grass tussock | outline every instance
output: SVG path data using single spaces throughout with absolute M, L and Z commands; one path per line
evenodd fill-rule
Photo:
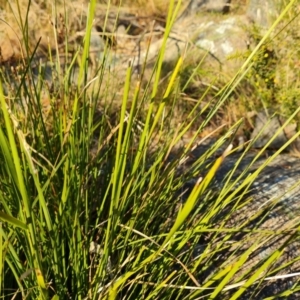
M 101 63 L 90 73 L 92 26 L 100 4 L 92 0 L 85 14 L 75 16 L 76 6 L 73 2 L 64 7 L 58 1 L 58 7 L 52 6 L 46 1 L 33 1 L 23 9 L 24 1 L 14 3 L 0 2 L 0 6 L 15 12 L 14 22 L 19 21 L 16 27 L 9 20 L 2 25 L 13 32 L 6 32 L 16 43 L 22 63 L 20 68 L 1 72 L 0 99 L 0 210 L 1 225 L 0 230 L 0 295 L 7 298 L 30 299 L 212 299 L 237 299 L 267 277 L 275 274 L 271 266 L 279 260 L 281 249 L 272 250 L 266 260 L 261 260 L 254 267 L 246 268 L 248 258 L 265 239 L 259 231 L 251 230 L 236 215 L 237 209 L 252 201 L 245 196 L 251 185 L 260 173 L 287 145 L 271 156 L 249 176 L 245 176 L 247 169 L 236 179 L 233 174 L 241 159 L 247 155 L 251 145 L 245 148 L 223 185 L 213 185 L 218 169 L 226 163 L 226 157 L 237 151 L 231 143 L 242 122 L 237 116 L 226 124 L 211 125 L 220 112 L 234 111 L 225 105 L 247 77 L 264 44 L 276 28 L 276 23 L 249 55 L 240 71 L 225 86 L 219 87 L 209 102 L 205 96 L 212 87 L 207 85 L 206 93 L 184 111 L 184 118 L 177 122 L 182 94 L 180 78 L 185 58 L 180 57 L 162 84 L 163 60 L 166 41 L 176 18 L 183 8 L 175 1 L 170 1 L 165 19 L 166 25 L 161 49 L 149 80 L 143 87 L 140 78 L 134 78 L 132 61 L 128 63 L 122 82 L 106 67 L 108 52 L 104 52 Z M 69 40 L 73 40 L 68 25 L 75 24 L 85 24 L 85 37 L 77 46 L 67 65 L 52 56 L 52 47 L 57 50 L 64 44 L 63 52 L 69 55 Z M 49 58 L 52 78 L 43 67 L 32 68 L 32 62 L 38 53 L 35 37 L 42 28 L 50 32 L 44 48 Z M 194 143 L 205 144 L 205 139 L 209 139 L 211 131 L 220 131 L 219 138 L 199 156 L 193 157 Z M 48 18 L 50 8 L 57 21 L 63 15 L 71 22 L 56 26 Z M 166 10 L 164 1 L 148 1 L 153 11 Z M 244 233 L 244 239 L 229 246 L 235 233 Z M 295 1 L 291 1 L 277 21 L 285 17 Z M 238 224 L 227 229 L 225 222 L 234 218 Z M 243 243 L 254 236 L 256 241 L 248 247 Z M 287 124 L 297 115 L 299 108 L 290 117 Z M 188 135 L 182 147 L 175 147 Z M 293 236 L 285 240 L 286 244 L 293 242 Z M 36 12 L 41 12 L 40 18 L 34 19 Z M 262 154 L 261 150 L 248 167 Z M 295 223 L 291 222 L 289 229 L 294 230 Z M 256 214 L 269 213 L 263 209 Z

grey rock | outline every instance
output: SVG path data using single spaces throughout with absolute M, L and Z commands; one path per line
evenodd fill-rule
M 222 64 L 226 63 L 227 64 L 232 62 L 228 61 L 228 57 L 233 54 L 237 52 L 244 51 L 247 49 L 247 42 L 248 38 L 246 33 L 242 28 L 242 24 L 245 25 L 245 19 L 237 16 L 227 18 L 218 22 L 213 22 L 211 21 L 203 23 L 199 25 L 198 30 L 199 34 L 195 38 L 195 45 L 201 49 L 205 51 L 209 51 L 210 55 L 208 56 L 208 60 L 212 61 L 213 57 Z M 239 62 L 238 67 L 241 66 Z
M 260 266 L 261 262 L 267 259 L 278 249 L 283 250 L 282 255 L 277 258 L 272 266 L 269 270 L 262 270 L 261 277 L 266 276 L 271 277 L 277 275 L 290 274 L 299 270 L 300 265 L 299 261 L 300 253 L 300 240 L 296 237 L 294 232 L 298 228 L 300 208 L 300 163 L 299 159 L 288 154 L 284 154 L 277 157 L 265 167 L 254 181 L 249 190 L 243 197 L 244 201 L 240 201 L 240 208 L 236 213 L 232 214 L 230 219 L 226 222 L 228 227 L 238 227 L 251 229 L 255 229 L 255 232 L 238 234 L 232 235 L 232 241 L 242 241 L 243 248 L 237 249 L 233 246 L 229 251 L 232 255 L 232 251 L 238 251 L 235 253 L 242 253 L 251 247 L 254 243 L 258 243 L 249 256 L 246 262 L 239 272 L 236 274 L 235 278 L 247 270 L 256 269 Z M 281 293 L 287 289 L 291 289 L 293 285 L 299 280 L 299 275 L 292 277 L 283 279 L 265 280 L 260 283 L 260 287 L 256 292 L 252 287 L 247 291 L 246 296 L 242 299 L 249 299 L 250 295 L 255 299 L 260 299 Z M 259 168 L 266 160 L 263 156 L 249 168 L 245 175 L 256 172 Z M 290 261 L 291 264 L 277 271 L 272 274 L 272 270 L 279 268 Z M 298 299 L 295 294 L 288 299 Z M 224 162 L 230 164 L 233 157 Z M 269 234 L 262 234 L 261 231 L 269 231 Z M 237 168 L 240 173 L 245 170 Z M 233 189 L 238 188 L 239 182 Z M 227 252 L 224 258 L 228 259 Z M 244 202 L 247 198 L 250 202 Z M 232 261 L 235 259 L 233 254 Z
M 90 46 L 90 51 L 99 52 L 103 51 L 105 47 L 105 43 L 103 39 L 100 35 L 100 32 L 93 26 L 91 31 Z
M 286 120 L 278 115 L 272 116 L 269 115 L 265 112 L 259 112 L 256 117 L 255 123 L 255 127 L 251 135 L 251 139 L 255 140 L 254 141 L 253 146 L 255 148 L 262 148 L 273 138 L 274 138 L 272 142 L 268 145 L 268 148 L 273 149 L 278 149 L 284 145 L 288 140 L 296 134 L 296 130 L 297 126 L 295 123 L 288 124 L 284 129 L 279 129 L 282 127 Z M 296 140 L 292 146 L 297 146 L 299 140 Z
M 224 13 L 228 13 L 230 9 L 231 1 L 232 0 L 190 0 L 189 4 L 188 5 L 180 17 L 180 18 L 184 18 L 188 16 L 196 14 L 202 12 L 207 12 Z
M 215 187 L 211 187 L 210 190 L 215 190 L 215 200 L 211 197 L 205 204 L 205 197 L 200 197 L 198 205 L 203 205 L 203 210 L 199 211 L 199 218 L 207 214 L 207 205 L 215 206 L 219 200 L 220 209 L 211 217 L 210 221 L 214 228 L 239 229 L 238 231 L 233 231 L 230 237 L 223 243 L 224 235 L 220 234 L 215 238 L 213 234 L 203 243 L 195 246 L 195 259 L 202 255 L 204 262 L 208 252 L 214 252 L 209 257 L 209 261 L 206 261 L 207 269 L 200 268 L 198 281 L 204 283 L 210 280 L 215 281 L 215 287 L 219 279 L 213 277 L 219 270 L 229 265 L 234 265 L 238 258 L 254 245 L 253 250 L 249 252 L 245 262 L 237 271 L 228 284 L 242 286 L 241 282 L 250 278 L 254 271 L 258 269 L 275 251 L 283 251 L 268 269 L 262 269 L 259 279 L 246 289 L 240 299 L 261 299 L 272 296 L 277 299 L 278 295 L 288 290 L 293 291 L 287 299 L 299 299 L 299 292 L 297 292 L 297 284 L 299 280 L 300 256 L 300 241 L 298 231 L 300 211 L 300 159 L 287 154 L 281 154 L 272 160 L 260 171 L 260 167 L 272 156 L 273 152 L 261 157 L 257 157 L 257 151 L 251 150 L 244 157 L 237 153 L 227 156 L 216 176 Z M 220 197 L 220 192 L 226 181 L 228 176 L 235 166 L 237 168 L 231 178 L 228 192 Z M 258 173 L 250 187 L 242 185 L 244 180 L 254 173 Z M 236 287 L 222 292 L 223 299 L 230 299 L 236 291 Z M 232 193 L 236 193 L 232 201 L 225 205 L 223 200 L 230 197 Z M 283 277 L 295 273 L 295 276 Z M 199 154 L 203 151 L 199 149 Z
M 248 22 L 245 18 L 237 16 L 230 17 L 222 20 L 214 21 L 208 16 L 193 16 L 195 17 L 179 21 L 175 24 L 166 45 L 166 50 L 164 58 L 164 62 L 170 65 L 175 64 L 180 56 L 187 52 L 185 61 L 187 62 L 191 59 L 194 64 L 206 57 L 205 62 L 206 67 L 211 66 L 214 70 L 218 69 L 222 69 L 224 64 L 231 69 L 234 74 L 242 64 L 238 59 L 227 60 L 230 55 L 247 50 L 247 42 L 248 38 L 246 32 L 241 28 Z M 159 40 L 150 46 L 149 51 L 141 54 L 141 60 L 135 59 L 136 62 L 143 63 L 146 56 L 148 63 L 155 61 L 162 46 L 163 40 Z
M 262 27 L 265 28 L 269 27 L 273 22 L 275 20 L 276 16 L 278 13 L 278 9 L 280 4 L 280 0 L 263 0 L 265 1 L 257 0 L 250 0 L 248 6 L 246 15 L 251 19 L 252 23 L 253 22 L 257 25 Z

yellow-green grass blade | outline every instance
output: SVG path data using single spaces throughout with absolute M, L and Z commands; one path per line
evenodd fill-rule
M 204 179 L 200 178 L 198 180 L 186 202 L 183 207 L 178 213 L 175 223 L 170 231 L 163 244 L 162 246 L 163 248 L 171 238 L 184 222 L 194 207 L 195 203 L 201 194 L 203 194 L 214 177 L 218 169 L 224 160 L 226 156 L 230 151 L 232 147 L 232 145 L 230 145 L 225 151 L 222 156 L 219 157 L 211 168 L 208 172 Z
M 26 141 L 25 137 L 23 133 L 19 127 L 17 120 L 8 107 L 5 101 L 2 88 L 2 84 L 0 82 L 0 97 L 1 107 L 4 118 L 5 124 L 5 128 L 7 132 L 10 149 L 16 172 L 16 177 L 17 181 L 15 183 L 17 186 L 21 196 L 20 200 L 24 206 L 25 210 L 25 217 L 22 212 L 22 210 L 20 215 L 23 222 L 26 220 L 32 220 L 27 225 L 29 230 L 26 230 L 25 233 L 27 237 L 30 248 L 30 252 L 33 262 L 35 269 L 41 270 L 40 261 L 40 255 L 38 252 L 36 236 L 36 229 L 34 221 L 34 217 L 32 213 L 31 203 L 28 195 L 24 177 L 23 178 L 23 173 L 21 161 L 19 156 L 19 152 L 15 138 L 14 132 L 16 132 L 18 137 L 21 148 L 26 157 L 26 158 L 30 157 L 29 151 L 29 147 Z M 33 167 L 32 162 L 29 158 L 28 166 L 34 176 L 36 172 L 34 165 Z M 44 287 L 40 286 L 42 296 L 44 293 L 43 288 Z
M 3 255 L 5 256 L 6 251 L 5 250 L 3 246 L 3 242 L 2 229 L 2 223 L 0 223 L 0 295 L 2 295 L 2 283 L 4 283 L 3 280 L 4 269 L 3 267 L 4 259 Z
M 210 295 L 209 299 L 216 299 L 217 295 L 219 294 L 232 278 L 243 266 L 251 254 L 257 246 L 258 241 L 255 241 L 238 259 L 237 261 L 229 265 L 223 270 L 222 271 L 217 273 L 217 275 L 207 282 L 203 287 L 209 287 L 215 284 L 216 280 L 223 277 L 225 274 L 225 276 L 221 282 L 216 286 L 214 292 Z
M 3 212 L 0 212 L 0 220 L 8 223 L 16 227 L 18 227 L 25 230 L 28 230 L 28 226 L 23 222 L 14 217 L 11 216 Z
M 239 298 L 243 293 L 248 288 L 256 281 L 260 279 L 262 273 L 269 268 L 270 265 L 283 254 L 284 250 L 285 249 L 281 250 L 276 250 L 256 271 L 255 269 L 255 273 L 245 282 L 231 298 L 232 300 L 239 299 Z

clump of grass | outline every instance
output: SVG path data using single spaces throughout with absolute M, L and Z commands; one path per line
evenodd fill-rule
M 151 82 L 143 91 L 138 83 L 132 87 L 132 66 L 130 61 L 127 68 L 122 100 L 117 110 L 111 103 L 111 90 L 101 88 L 105 64 L 101 64 L 93 81 L 98 81 L 91 91 L 86 88 L 91 85 L 88 76 L 89 47 L 96 1 L 91 1 L 86 26 L 86 34 L 83 46 L 75 55 L 79 62 L 79 68 L 74 61 L 64 67 L 57 59 L 55 69 L 58 73 L 53 89 L 47 86 L 41 69 L 37 79 L 30 66 L 33 54 L 25 41 L 29 57 L 24 60 L 24 69 L 16 89 L 0 90 L 1 115 L 0 130 L 1 164 L 0 195 L 1 211 L 0 244 L 2 256 L 0 266 L 1 280 L 1 296 L 37 299 L 193 299 L 200 297 L 209 297 L 213 299 L 221 295 L 229 298 L 230 283 L 243 265 L 254 244 L 237 258 L 233 267 L 231 260 L 225 261 L 222 269 L 214 268 L 214 255 L 220 250 L 232 251 L 223 245 L 237 229 L 228 229 L 216 226 L 219 217 L 229 218 L 235 212 L 230 210 L 225 217 L 222 209 L 234 201 L 238 203 L 243 200 L 243 195 L 265 164 L 256 172 L 242 181 L 238 189 L 232 190 L 233 185 L 228 184 L 216 192 L 210 186 L 218 169 L 233 147 L 229 145 L 220 157 L 214 160 L 214 155 L 232 136 L 240 122 L 233 125 L 228 132 L 185 170 L 181 167 L 190 154 L 194 142 L 245 75 L 251 59 L 261 45 L 256 48 L 237 76 L 215 95 L 217 100 L 200 108 L 201 100 L 187 113 L 186 120 L 173 129 L 169 125 L 174 115 L 172 110 L 179 98 L 178 75 L 182 67 L 182 56 L 178 61 L 169 78 L 162 96 L 158 97 L 159 85 L 165 47 L 164 43 L 154 68 Z M 175 159 L 170 159 L 175 145 L 202 115 L 206 116 L 183 149 L 177 151 Z M 170 1 L 164 38 L 165 42 L 181 6 Z M 241 276 L 246 282 L 247 289 L 260 276 L 261 268 Z M 183 195 L 187 182 L 197 178 L 189 194 Z M 244 292 L 243 285 L 234 290 L 234 300 Z M 72 83 L 71 78 L 74 68 L 78 68 L 78 76 L 76 84 Z M 110 107 L 114 107 L 114 123 L 109 115 Z M 201 244 L 207 245 L 196 256 L 195 252 Z M 212 233 L 209 244 L 205 239 L 208 230 Z M 44 95 L 47 100 L 47 115 L 44 111 Z M 271 255 L 268 264 L 276 260 L 277 256 Z M 153 152 L 152 144 L 154 140 L 159 144 Z M 26 26 L 20 25 L 26 39 Z M 217 243 L 221 235 L 223 242 Z M 47 116 L 52 120 L 47 122 Z

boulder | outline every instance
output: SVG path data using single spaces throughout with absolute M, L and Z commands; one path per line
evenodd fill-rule
M 216 65 L 216 63 L 222 65 L 226 63 L 232 65 L 228 60 L 228 58 L 236 53 L 239 53 L 247 50 L 248 42 L 248 38 L 247 34 L 243 28 L 246 24 L 247 20 L 245 18 L 237 16 L 231 16 L 231 17 L 218 21 L 208 21 L 199 25 L 198 29 L 198 33 L 195 39 L 195 45 L 204 52 L 208 52 L 208 56 L 206 61 L 208 60 Z M 240 67 L 240 62 L 236 66 L 236 60 L 234 60 L 236 67 Z
M 253 147 L 256 148 L 262 148 L 269 142 L 271 138 L 275 137 L 268 147 L 270 149 L 279 149 L 291 138 L 295 135 L 297 131 L 297 127 L 296 123 L 291 123 L 286 126 L 282 129 L 280 129 L 286 121 L 285 119 L 278 115 L 272 116 L 263 111 L 258 113 L 256 117 L 255 123 L 255 127 L 251 135 L 251 139 L 255 140 Z M 298 149 L 299 145 L 299 137 L 291 146 Z
M 233 71 L 230 73 L 235 73 L 241 65 L 241 61 L 236 59 L 227 59 L 236 54 L 247 50 L 248 42 L 248 38 L 247 34 L 243 28 L 247 23 L 247 19 L 239 16 L 231 16 L 225 19 L 215 20 L 208 16 L 195 16 L 192 18 L 182 19 L 175 24 L 167 41 L 164 59 L 164 63 L 168 65 L 174 65 L 180 56 L 184 54 L 186 63 L 195 65 L 206 56 L 205 63 L 206 66 L 210 65 L 214 71 L 224 71 L 224 66 L 229 67 Z M 151 69 L 152 63 L 155 61 L 164 41 L 161 39 L 151 44 L 149 50 L 141 53 L 140 59 L 136 58 L 133 60 L 137 63 L 144 63 L 145 57 Z
M 278 0 L 263 0 L 265 1 L 257 0 L 250 0 L 248 5 L 246 14 L 254 24 L 258 25 L 258 26 L 266 29 L 266 28 L 270 27 L 276 18 L 276 17 L 278 13 L 280 1 Z

